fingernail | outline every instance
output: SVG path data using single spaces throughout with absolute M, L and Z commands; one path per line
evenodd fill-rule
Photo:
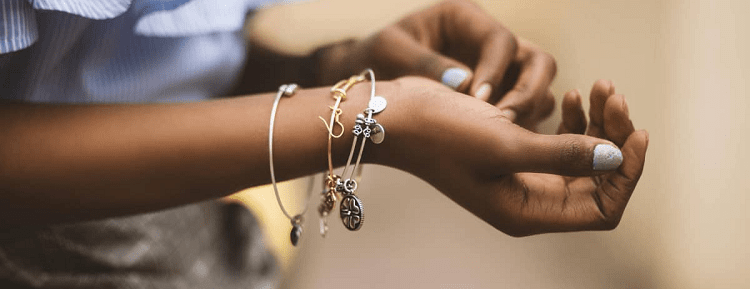
M 504 109 L 500 112 L 507 118 L 512 121 L 512 122 L 516 120 L 517 115 L 515 111 L 511 109 Z
M 441 78 L 441 82 L 445 85 L 450 87 L 455 90 L 465 81 L 468 76 L 468 72 L 462 69 L 458 68 L 448 68 L 443 74 Z
M 489 100 L 491 94 L 492 88 L 490 84 L 488 83 L 483 83 L 478 89 L 475 95 L 475 97 L 481 100 L 485 101 Z
M 619 167 L 622 162 L 623 158 L 622 153 L 619 149 L 611 145 L 607 144 L 597 144 L 594 149 L 593 166 L 593 170 L 613 170 Z

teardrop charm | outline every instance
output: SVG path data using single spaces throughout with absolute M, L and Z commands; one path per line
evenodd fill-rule
M 298 242 L 301 237 L 302 230 L 301 226 L 297 224 L 298 225 L 294 225 L 291 231 L 290 235 L 290 239 L 293 246 L 297 246 Z

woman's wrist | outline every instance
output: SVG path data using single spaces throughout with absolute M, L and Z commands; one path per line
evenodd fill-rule
M 375 163 L 387 165 L 390 161 L 383 158 L 387 156 L 387 150 L 392 149 L 393 143 L 400 138 L 398 126 L 401 126 L 404 122 L 402 110 L 397 107 L 404 104 L 404 97 L 400 91 L 398 81 L 376 81 L 376 95 L 387 99 L 387 106 L 383 111 L 374 116 L 377 121 L 384 129 L 385 133 L 385 137 L 382 143 L 376 144 L 371 141 L 367 141 L 366 149 L 364 150 L 362 162 L 366 163 Z M 342 137 L 333 141 L 334 164 L 337 166 L 345 165 L 346 158 L 350 150 L 350 146 L 354 137 L 353 131 L 357 114 L 364 114 L 370 100 L 371 88 L 369 81 L 355 85 L 351 88 L 346 101 L 342 102 L 341 106 L 343 113 L 341 116 L 341 121 L 343 125 L 344 133 Z
M 406 169 L 402 160 L 408 158 L 412 155 L 414 146 L 412 144 L 417 128 L 414 126 L 418 123 L 417 119 L 422 112 L 424 106 L 420 105 L 420 96 L 411 89 L 405 89 L 401 79 L 387 81 L 377 81 L 376 95 L 381 96 L 387 100 L 387 107 L 375 117 L 380 125 L 384 128 L 385 136 L 383 142 L 377 145 L 369 141 L 363 157 L 363 162 L 393 167 L 400 169 Z M 367 90 L 366 93 L 369 93 L 369 86 L 363 85 L 357 89 Z M 363 113 L 364 106 L 354 114 Z M 349 128 L 353 127 L 353 122 L 346 126 Z

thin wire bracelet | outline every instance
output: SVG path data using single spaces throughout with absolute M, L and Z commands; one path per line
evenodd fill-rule
M 363 111 L 366 115 L 362 114 L 358 114 L 353 131 L 354 137 L 346 164 L 339 180 L 337 179 L 336 190 L 344 195 L 340 207 L 340 215 L 343 223 L 346 228 L 351 231 L 356 231 L 360 229 L 364 221 L 363 203 L 356 195 L 359 180 L 361 176 L 361 168 L 360 164 L 362 157 L 365 145 L 368 139 L 377 144 L 381 143 L 384 139 L 385 129 L 372 116 L 379 113 L 386 109 L 387 103 L 385 98 L 375 95 L 375 78 L 374 73 L 371 69 L 367 69 L 359 75 L 363 77 L 368 74 L 371 82 L 371 93 L 367 108 Z M 361 135 L 361 142 L 355 163 L 351 171 L 349 171 L 357 144 Z
M 332 157 L 331 153 L 332 145 L 332 138 L 338 138 L 342 136 L 344 132 L 343 124 L 339 120 L 339 116 L 343 113 L 340 107 L 341 102 L 347 98 L 347 92 L 352 86 L 365 79 L 365 75 L 361 74 L 352 76 L 348 79 L 342 80 L 335 84 L 331 89 L 332 98 L 335 98 L 335 106 L 329 107 L 332 111 L 330 122 L 326 122 L 324 118 L 319 117 L 324 123 L 328 131 L 328 157 L 329 177 L 334 178 Z M 341 132 L 337 135 L 333 133 L 334 124 L 338 125 L 341 129 Z
M 290 236 L 291 241 L 294 246 L 296 246 L 301 236 L 302 230 L 303 215 L 307 212 L 310 193 L 312 190 L 312 185 L 308 184 L 308 189 L 307 196 L 304 203 L 303 211 L 295 216 L 291 216 L 284 206 L 279 193 L 275 176 L 273 152 L 273 135 L 275 122 L 275 118 L 279 102 L 282 96 L 290 96 L 296 93 L 298 86 L 297 84 L 288 84 L 280 86 L 275 98 L 272 108 L 269 125 L 269 166 L 273 189 L 275 193 L 276 199 L 279 206 L 284 215 L 291 221 L 293 227 Z
M 361 76 L 369 75 L 371 84 L 371 91 L 369 100 L 368 104 L 374 99 L 376 90 L 376 84 L 374 72 L 373 70 L 369 68 L 360 73 L 360 77 Z M 359 137 L 355 136 L 351 147 L 347 162 L 343 171 L 341 175 L 342 178 L 345 178 L 351 164 L 352 160 L 355 151 L 357 139 Z M 352 171 L 350 175 L 347 179 L 351 179 L 356 172 L 357 174 L 356 180 L 357 178 L 358 180 L 361 175 L 362 170 L 356 170 L 360 162 L 363 150 L 365 144 L 366 138 L 363 138 L 357 160 Z
M 320 217 L 320 232 L 321 236 L 325 237 L 328 229 L 327 222 L 327 217 L 334 207 L 337 200 L 337 194 L 336 187 L 339 181 L 339 176 L 335 175 L 333 170 L 332 153 L 332 138 L 338 138 L 343 135 L 345 129 L 339 119 L 340 115 L 343 113 L 340 107 L 341 102 L 345 100 L 347 96 L 347 91 L 354 85 L 366 79 L 365 74 L 354 75 L 335 84 L 330 90 L 332 98 L 335 98 L 335 105 L 328 107 L 332 110 L 329 123 L 322 117 L 318 116 L 323 122 L 328 130 L 327 153 L 328 170 L 326 178 L 324 182 L 326 189 L 321 194 L 321 203 L 318 209 Z M 334 134 L 334 125 L 338 125 L 342 130 L 338 135 Z

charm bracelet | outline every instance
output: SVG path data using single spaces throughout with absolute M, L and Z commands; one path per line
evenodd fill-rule
M 290 241 L 295 247 L 298 243 L 302 233 L 303 216 L 307 210 L 310 192 L 312 191 L 311 183 L 308 189 L 307 196 L 302 212 L 293 216 L 290 215 L 285 208 L 281 200 L 278 190 L 275 176 L 273 152 L 273 137 L 275 118 L 279 102 L 282 96 L 291 96 L 296 93 L 298 86 L 297 84 L 288 84 L 280 86 L 274 101 L 270 117 L 269 132 L 269 163 L 272 185 L 278 204 L 285 216 L 291 221 L 292 227 L 290 234 Z
M 325 189 L 321 194 L 321 203 L 318 209 L 320 217 L 320 234 L 325 237 L 327 230 L 327 217 L 334 208 L 339 196 L 343 196 L 340 205 L 340 216 L 343 224 L 348 230 L 355 231 L 360 229 L 364 221 L 363 206 L 361 200 L 355 195 L 361 173 L 360 164 L 366 142 L 369 138 L 374 144 L 379 144 L 384 140 L 385 132 L 383 126 L 376 121 L 373 116 L 383 111 L 387 105 L 386 99 L 375 95 L 375 78 L 374 73 L 370 68 L 361 73 L 339 82 L 331 88 L 332 97 L 336 100 L 334 106 L 329 107 L 332 111 L 329 123 L 321 117 L 328 131 L 328 173 L 324 182 Z M 368 106 L 363 112 L 357 115 L 353 131 L 354 137 L 347 161 L 341 176 L 334 175 L 331 149 L 332 145 L 332 139 L 341 137 L 344 132 L 343 124 L 339 121 L 342 111 L 339 104 L 347 98 L 347 91 L 355 84 L 367 80 L 368 76 L 371 82 L 371 91 Z M 300 239 L 302 232 L 303 216 L 307 210 L 310 192 L 312 188 L 312 181 L 309 185 L 307 196 L 302 212 L 293 216 L 285 209 L 280 197 L 275 176 L 273 152 L 273 134 L 276 114 L 281 97 L 294 95 L 299 87 L 295 84 L 280 85 L 272 107 L 269 125 L 269 164 L 272 183 L 277 202 L 284 215 L 290 220 L 292 227 L 290 234 L 291 243 L 296 246 Z M 353 156 L 359 142 L 360 144 L 356 160 L 352 166 Z M 333 133 L 336 125 L 342 130 L 337 134 Z
M 360 229 L 364 221 L 363 206 L 362 202 L 355 194 L 358 187 L 358 182 L 355 178 L 355 171 L 357 175 L 361 174 L 361 168 L 359 166 L 367 139 L 370 139 L 373 143 L 378 144 L 383 142 L 385 135 L 385 128 L 373 118 L 373 115 L 380 113 L 386 108 L 387 102 L 385 98 L 375 95 L 375 78 L 374 73 L 371 69 L 367 69 L 357 76 L 361 78 L 369 76 L 371 83 L 371 92 L 368 107 L 364 110 L 364 114 L 358 114 L 355 123 L 353 130 L 354 137 L 346 164 L 340 177 L 333 174 L 330 150 L 328 155 L 330 172 L 326 182 L 328 189 L 322 198 L 323 202 L 319 208 L 321 215 L 321 234 L 324 235 L 327 228 L 324 217 L 332 210 L 332 206 L 327 205 L 331 203 L 327 195 L 336 195 L 331 192 L 344 195 L 340 205 L 340 216 L 343 224 L 349 231 L 355 231 Z M 349 171 L 360 135 L 362 137 L 357 158 L 351 171 Z
M 329 107 L 332 111 L 329 123 L 323 117 L 319 117 L 324 123 L 328 131 L 327 156 L 328 164 L 328 173 L 324 182 L 324 190 L 321 194 L 321 203 L 318 208 L 320 220 L 320 232 L 321 236 L 325 237 L 328 229 L 327 222 L 327 218 L 335 206 L 339 192 L 335 189 L 341 178 L 333 173 L 332 149 L 332 139 L 341 137 L 344 132 L 344 127 L 338 119 L 343 112 L 339 106 L 342 101 L 346 100 L 348 90 L 355 84 L 363 81 L 366 79 L 364 75 L 360 74 L 338 82 L 331 89 L 331 96 L 336 100 L 334 106 Z M 340 134 L 334 134 L 334 124 L 338 125 L 341 129 Z

